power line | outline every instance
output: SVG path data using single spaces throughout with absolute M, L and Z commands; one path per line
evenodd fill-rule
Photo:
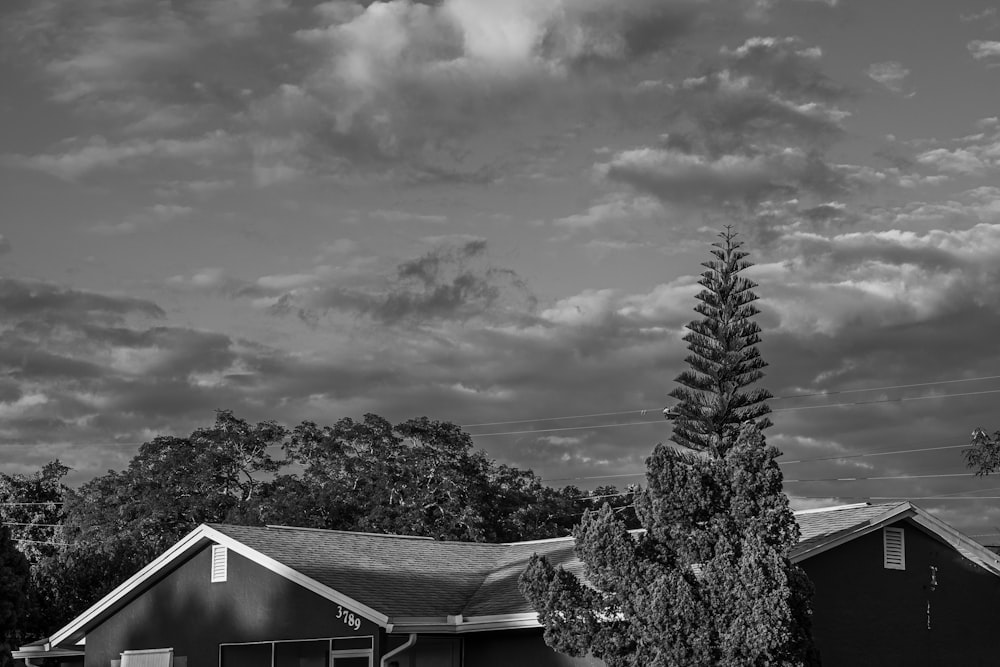
M 946 380 L 866 388 L 827 391 L 799 394 L 790 394 L 771 397 L 772 401 L 823 396 L 828 396 L 877 391 L 890 390 L 987 380 L 1000 379 L 1000 375 Z M 461 428 L 466 428 L 536 422 L 624 415 L 631 414 L 645 414 L 649 412 L 659 412 L 663 408 L 647 408 L 632 410 L 548 417 L 469 424 L 460 425 Z
M 801 406 L 773 409 L 772 413 L 822 409 L 830 408 L 906 402 L 910 401 L 940 399 L 1000 393 L 1000 389 L 927 396 L 905 397 L 867 401 L 848 402 L 810 406 Z M 631 422 L 612 424 L 603 424 L 584 426 L 562 427 L 557 428 L 471 434 L 473 438 L 480 437 L 559 432 L 577 430 L 588 430 L 664 423 L 663 419 L 652 421 Z
M 32 523 L 22 522 L 0 522 L 4 525 L 11 526 L 27 526 L 50 527 L 62 527 L 63 524 Z
M 52 501 L 48 502 L 0 502 L 0 506 L 27 506 L 50 505 L 63 505 L 64 503 L 60 501 Z
M 900 454 L 919 453 L 970 447 L 964 444 L 911 449 L 883 451 L 875 450 L 848 455 L 825 457 L 820 457 L 792 460 L 778 461 L 778 465 L 782 465 L 862 458 Z M 542 479 L 546 482 L 567 481 L 579 481 L 608 478 L 629 477 L 644 475 L 644 472 L 627 473 L 581 477 Z
M 71 546 L 70 544 L 61 542 L 47 541 L 36 540 L 26 539 L 14 538 L 14 541 L 41 544 L 55 546 Z
M 797 479 L 788 479 L 782 480 L 786 483 L 832 482 L 878 481 L 905 479 L 919 479 L 940 478 L 963 477 L 977 476 L 977 473 L 947 473 L 941 474 L 903 475 L 861 477 L 827 478 Z

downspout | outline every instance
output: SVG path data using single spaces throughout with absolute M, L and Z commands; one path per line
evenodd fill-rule
M 417 638 L 417 633 L 409 633 L 409 636 L 406 642 L 383 656 L 380 661 L 380 667 L 387 667 L 389 659 L 415 645 Z

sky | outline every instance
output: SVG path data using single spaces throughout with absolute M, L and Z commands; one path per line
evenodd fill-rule
M 991 0 L 938 3 L 901 0 L 395 0 L 357 3 L 350 0 L 4 0 L 0 13 L 0 472 L 31 473 L 55 457 L 72 467 L 72 485 L 125 466 L 143 441 L 208 425 L 222 408 L 249 420 L 329 423 L 374 412 L 395 422 L 422 415 L 467 426 L 477 446 L 504 463 L 530 468 L 555 485 L 641 484 L 645 457 L 671 434 L 661 414 L 685 358 L 684 327 L 693 318 L 698 275 L 719 230 L 731 224 L 751 254 L 774 419 L 767 440 L 781 449 L 787 491 L 798 508 L 890 497 L 909 498 L 982 541 L 1000 543 L 1000 500 L 941 497 L 1000 494 L 1000 480 L 970 477 L 960 454 L 973 429 L 1000 430 L 1000 117 L 1000 14 Z

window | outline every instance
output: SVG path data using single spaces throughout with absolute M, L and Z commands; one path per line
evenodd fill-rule
M 228 551 L 226 547 L 221 545 L 213 545 L 211 551 L 211 583 L 227 581 L 227 559 Z
M 373 636 L 367 636 L 307 640 L 292 640 L 268 641 L 244 644 L 220 644 L 220 667 L 373 667 Z
M 173 667 L 173 648 L 167 648 L 165 649 L 158 649 L 126 651 L 121 654 L 120 667 Z
M 329 640 L 318 640 L 316 641 L 297 641 L 277 642 L 274 646 L 274 667 L 328 667 Z
M 903 528 L 887 528 L 883 528 L 884 564 L 884 568 L 888 569 L 905 570 L 905 537 Z
M 231 645 L 225 645 L 221 647 L 221 667 L 272 667 L 272 643 L 266 643 Z

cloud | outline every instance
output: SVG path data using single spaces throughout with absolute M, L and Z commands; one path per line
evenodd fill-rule
M 382 209 L 375 209 L 367 212 L 367 215 L 372 218 L 389 222 L 401 223 L 410 222 L 423 223 L 442 224 L 448 222 L 448 216 L 444 215 L 426 214 L 422 214 L 410 211 L 405 211 Z
M 967 44 L 967 49 L 975 60 L 985 60 L 1000 57 L 1000 41 L 973 40 Z
M 866 73 L 869 77 L 889 90 L 896 93 L 903 93 L 905 89 L 905 82 L 911 71 L 905 67 L 901 63 L 894 61 L 884 61 L 886 62 L 873 63 L 867 68 Z
M 502 138 L 486 151 L 476 137 L 503 129 L 513 117 L 540 133 L 556 111 L 589 119 L 601 105 L 617 105 L 621 91 L 635 89 L 626 69 L 637 63 L 651 63 L 719 23 L 741 20 L 761 7 L 754 1 L 656 0 L 513 1 L 499 4 L 476 0 L 357 2 L 352 1 L 291 3 L 286 0 L 208 0 L 202 3 L 150 3 L 137 0 L 97 0 L 70 12 L 54 0 L 38 0 L 15 14 L 6 29 L 26 64 L 42 62 L 55 100 L 90 118 L 111 119 L 121 131 L 57 153 L 15 157 L 15 162 L 74 179 L 94 169 L 130 166 L 134 160 L 167 157 L 196 161 L 200 155 L 180 149 L 221 128 L 248 152 L 227 152 L 226 157 L 249 161 L 254 181 L 264 187 L 316 176 L 349 180 L 360 173 L 410 181 L 487 182 L 500 177 L 497 170 L 514 169 Z M 788 65 L 784 73 L 798 76 L 796 66 Z
M 445 321 L 463 321 L 494 316 L 494 310 L 530 311 L 535 299 L 521 279 L 512 270 L 491 265 L 487 260 L 485 239 L 476 238 L 439 245 L 418 258 L 401 262 L 395 269 L 395 276 L 380 287 L 365 286 L 354 288 L 336 284 L 319 284 L 311 288 L 286 292 L 274 303 L 275 312 L 294 312 L 307 319 L 331 312 L 353 313 L 387 325 L 410 323 L 420 326 Z
M 220 130 L 192 139 L 134 139 L 119 143 L 111 142 L 99 135 L 84 141 L 73 141 L 69 147 L 61 153 L 43 154 L 33 156 L 9 155 L 3 156 L 5 161 L 10 164 L 42 171 L 67 180 L 77 179 L 93 171 L 138 163 L 155 158 L 186 160 L 208 160 L 231 153 L 236 148 L 230 137 Z
M 117 223 L 103 222 L 92 227 L 91 231 L 98 234 L 107 235 L 119 235 L 130 234 L 144 228 L 150 228 L 182 218 L 188 217 L 193 213 L 194 209 L 190 207 L 173 204 L 155 204 L 138 213 L 132 215 Z
M 4 235 L 0 234 L 0 256 L 10 253 L 12 249 L 12 247 L 8 239 Z
M 653 197 L 635 197 L 617 193 L 604 197 L 583 212 L 551 220 L 553 225 L 571 232 L 578 231 L 596 231 L 601 228 L 617 226 L 627 226 L 630 222 L 655 218 L 664 215 L 664 207 Z
M 985 174 L 1000 167 L 1000 127 L 989 117 L 976 122 L 978 133 L 947 142 L 933 142 L 940 145 L 926 150 L 916 155 L 916 161 L 920 164 L 933 167 L 941 172 L 955 174 Z
M 766 197 L 778 195 L 793 197 L 801 189 L 809 189 L 827 196 L 837 194 L 846 190 L 844 177 L 825 165 L 818 156 L 791 149 L 756 155 L 725 155 L 715 159 L 671 149 L 645 148 L 621 152 L 598 169 L 611 180 L 621 182 L 670 202 L 711 204 L 724 203 L 756 204 Z
M 91 322 L 106 324 L 121 323 L 129 314 L 161 319 L 166 314 L 155 303 L 131 297 L 103 295 L 99 293 L 63 287 L 47 282 L 0 278 L 0 314 L 14 322 L 25 317 L 51 326 Z

